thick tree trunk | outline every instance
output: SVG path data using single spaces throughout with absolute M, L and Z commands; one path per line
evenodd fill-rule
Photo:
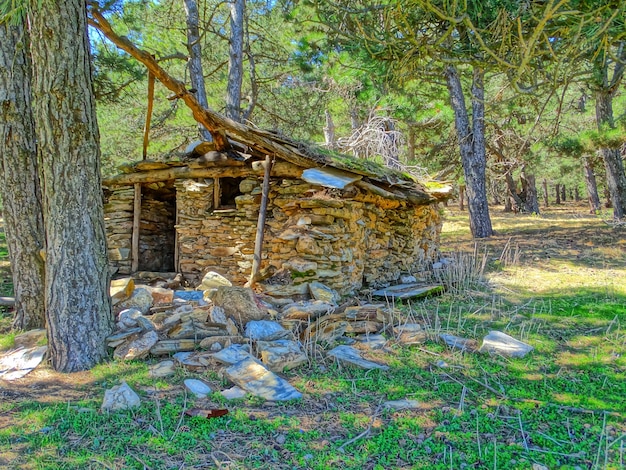
M 508 190 L 509 196 L 515 203 L 515 212 L 520 212 L 525 211 L 525 203 L 523 199 L 518 195 L 516 185 L 514 180 L 510 172 L 507 172 L 505 176 L 506 181 Z
M 52 365 L 58 371 L 69 372 L 89 369 L 106 357 L 105 339 L 111 332 L 112 320 L 109 290 L 109 274 L 105 236 L 100 174 L 100 152 L 91 74 L 85 0 L 68 0 L 61 2 L 43 1 L 31 21 L 32 39 L 34 110 L 41 173 L 46 241 L 46 313 L 49 348 Z
M 594 172 L 590 162 L 588 158 L 584 158 L 584 168 L 586 188 L 587 190 L 590 207 L 590 212 L 593 214 L 600 210 L 601 203 L 599 197 L 598 193 L 596 180 Z
M 562 184 L 560 188 L 561 188 L 561 202 L 565 202 L 567 200 L 566 193 L 566 189 L 565 185 Z
M 22 25 L 15 26 L 0 23 L 0 192 L 2 196 L 6 235 L 12 272 L 15 297 L 15 314 L 13 326 L 19 330 L 43 327 L 45 323 L 44 276 L 44 263 L 40 253 L 44 246 L 44 231 L 41 200 L 41 191 L 38 174 L 35 132 L 31 104 L 31 70 L 28 37 Z
M 203 73 L 199 26 L 199 14 L 196 0 L 184 0 L 186 16 L 187 32 L 187 46 L 189 57 L 189 69 L 192 88 L 196 90 L 195 95 L 197 100 L 202 107 L 208 108 L 208 104 Z M 198 128 L 201 138 L 206 141 L 212 141 L 212 137 L 210 133 L 202 124 L 198 123 Z
M 622 219 L 626 214 L 626 175 L 624 172 L 623 160 L 619 149 L 608 148 L 604 148 L 599 150 L 604 162 L 607 184 L 613 208 L 613 214 L 615 219 Z M 598 129 L 601 130 L 614 127 L 613 116 L 612 101 L 614 91 L 603 87 L 596 92 L 596 121 Z
M 445 70 L 445 76 L 450 97 L 450 101 L 455 117 L 455 123 L 460 149 L 465 178 L 471 233 L 476 238 L 490 237 L 493 233 L 489 212 L 486 189 L 486 155 L 484 135 L 484 98 L 483 71 L 477 68 L 474 69 L 472 87 L 472 108 L 473 112 L 471 129 L 460 79 L 456 66 L 448 65 Z
M 230 0 L 230 24 L 231 30 L 229 44 L 229 59 L 228 78 L 226 102 L 226 116 L 234 121 L 241 122 L 241 93 L 243 78 L 243 57 L 245 0 Z
M 525 168 L 523 168 L 521 174 L 522 186 L 525 198 L 524 202 L 526 211 L 532 214 L 540 214 L 537 193 L 535 176 L 527 173 Z
M 559 205 L 560 203 L 561 205 L 561 188 L 559 183 L 555 184 L 555 204 Z

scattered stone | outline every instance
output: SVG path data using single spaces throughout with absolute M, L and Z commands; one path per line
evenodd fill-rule
M 163 355 L 185 351 L 190 351 L 194 350 L 196 346 L 196 342 L 192 339 L 181 339 L 179 340 L 161 340 L 156 343 L 150 350 L 151 354 L 156 356 Z
M 222 396 L 223 396 L 228 400 L 240 399 L 245 398 L 246 394 L 244 390 L 237 386 L 233 386 L 233 387 L 224 390 L 220 392 Z
M 173 290 L 161 287 L 151 287 L 149 289 L 152 296 L 153 301 L 153 305 L 157 306 L 159 305 L 163 305 L 172 304 L 174 297 L 174 292 Z
M 325 302 L 329 304 L 336 304 L 339 302 L 340 298 L 339 294 L 333 289 L 317 281 L 309 282 L 309 290 L 313 299 Z
M 182 366 L 189 370 L 194 371 L 201 371 L 215 363 L 214 362 L 211 354 L 207 352 L 198 352 L 188 351 L 186 352 L 181 352 L 174 354 L 173 358 Z
M 197 398 L 204 398 L 212 392 L 210 386 L 203 381 L 196 379 L 185 379 L 184 384 L 185 388 Z
M 442 333 L 438 336 L 445 342 L 448 347 L 455 349 L 459 349 L 462 351 L 467 351 L 474 352 L 477 348 L 477 342 L 474 340 L 464 338 L 449 334 Z
M 136 288 L 128 299 L 119 302 L 114 308 L 114 313 L 120 313 L 122 310 L 134 308 L 139 310 L 143 314 L 147 314 L 152 306 L 153 299 L 149 291 L 145 288 Z
M 215 359 L 225 364 L 232 365 L 237 363 L 245 359 L 252 358 L 250 351 L 249 345 L 234 344 L 212 355 Z
M 420 409 L 420 404 L 417 400 L 407 399 L 403 399 L 401 400 L 388 401 L 383 403 L 383 407 L 395 411 L 399 411 L 409 409 Z
M 303 301 L 291 304 L 285 307 L 280 315 L 280 319 L 293 320 L 303 320 L 307 321 L 316 319 L 322 315 L 326 314 L 331 311 L 334 310 L 335 306 L 327 302 L 319 300 L 315 300 L 313 301 Z
M 401 284 L 413 284 L 417 283 L 417 279 L 415 276 L 411 275 L 404 275 L 400 277 L 400 280 Z
M 176 290 L 174 293 L 174 300 L 181 300 L 189 302 L 195 301 L 196 302 L 204 302 L 203 297 L 203 291 L 181 290 Z
M 276 297 L 287 297 L 291 298 L 295 296 L 309 294 L 308 283 L 305 282 L 300 284 L 268 284 L 270 283 L 260 284 L 260 285 L 264 293 Z
M 427 339 L 427 334 L 425 330 L 418 324 L 410 323 L 395 326 L 393 329 L 394 334 L 398 342 L 404 345 L 419 344 L 424 343 Z
M 484 337 L 482 346 L 479 350 L 480 352 L 499 353 L 506 356 L 519 358 L 523 357 L 534 349 L 533 347 L 514 338 L 500 331 L 490 331 L 488 335 Z
M 244 336 L 252 340 L 271 341 L 279 339 L 287 338 L 291 336 L 291 332 L 287 330 L 277 322 L 268 320 L 261 320 L 257 321 L 251 321 L 247 323 L 245 327 Z
M 0 379 L 7 381 L 15 380 L 23 377 L 36 368 L 42 361 L 47 351 L 48 346 L 38 346 L 40 347 L 24 348 L 9 351 L 0 356 Z
M 304 332 L 301 339 L 308 340 L 328 345 L 332 344 L 345 333 L 348 327 L 348 322 L 344 320 L 340 320 L 337 315 L 331 315 L 322 317 L 309 325 Z
M 112 306 L 114 306 L 120 302 L 130 297 L 131 296 L 135 286 L 133 278 L 123 278 L 121 279 L 112 280 L 110 284 L 110 294 L 112 301 Z
M 537 463 L 533 463 L 532 468 L 532 470 L 549 470 L 549 467 Z
M 250 288 L 221 286 L 217 288 L 212 298 L 214 304 L 224 309 L 226 316 L 232 318 L 242 329 L 250 320 L 260 320 L 269 319 L 269 315 L 259 307 L 255 299 L 254 293 Z
M 156 327 L 152 321 L 147 317 L 142 315 L 141 315 L 135 319 L 136 322 L 139 327 L 144 331 L 155 331 Z
M 14 337 L 13 349 L 26 348 L 33 348 L 37 346 L 41 346 L 45 344 L 47 340 L 46 331 L 45 329 L 34 329 L 25 332 Z
M 171 360 L 165 360 L 167 361 L 162 361 L 156 364 L 149 366 L 149 376 L 153 378 L 161 378 L 168 377 L 175 374 L 175 362 Z
M 104 411 L 116 411 L 140 407 L 140 398 L 128 384 L 124 380 L 121 384 L 105 391 L 104 399 L 101 408 Z
M 120 311 L 118 317 L 118 324 L 122 326 L 124 329 L 129 328 L 133 328 L 138 326 L 137 319 L 142 315 L 141 311 L 135 308 L 131 308 Z
M 363 335 L 357 336 L 355 346 L 359 348 L 371 350 L 377 350 L 384 349 L 387 343 L 387 339 L 383 335 L 379 334 L 375 334 L 371 335 Z
M 135 339 L 125 342 L 117 347 L 114 352 L 114 358 L 120 360 L 130 360 L 139 359 L 147 356 L 151 349 L 158 341 L 158 334 L 154 331 L 149 331 Z
M 336 347 L 327 353 L 327 356 L 334 358 L 341 363 L 347 365 L 353 365 L 365 369 L 377 369 L 386 370 L 390 368 L 388 366 L 379 364 L 362 358 L 359 352 L 354 347 L 342 345 Z
M 401 284 L 399 285 L 391 286 L 387 288 L 374 291 L 372 295 L 378 297 L 402 299 L 415 298 L 419 298 L 434 295 L 438 295 L 444 293 L 444 287 L 441 285 L 431 285 L 425 286 L 417 284 Z
M 279 401 L 297 399 L 301 398 L 302 394 L 298 391 L 285 380 L 267 369 L 253 358 L 247 358 L 225 369 L 225 376 L 245 391 L 253 395 L 272 401 Z
M 173 340 L 180 339 L 193 339 L 200 340 L 207 337 L 215 335 L 223 336 L 228 332 L 224 329 L 208 327 L 203 326 L 201 323 L 194 321 L 186 321 L 173 327 L 168 333 L 168 337 Z
M 199 347 L 205 349 L 213 350 L 213 348 L 216 344 L 220 345 L 218 351 L 228 347 L 232 344 L 241 344 L 246 342 L 246 339 L 239 335 L 229 335 L 227 336 L 210 336 L 205 338 L 200 342 Z
M 379 332 L 382 328 L 384 324 L 374 321 L 348 321 L 348 326 L 345 333 L 354 334 L 375 334 Z
M 225 325 L 226 330 L 229 335 L 239 335 L 239 330 L 233 319 L 227 318 L 223 308 L 216 306 L 212 306 L 209 313 L 209 317 L 210 321 L 217 324 L 221 324 Z
M 123 341 L 134 335 L 139 334 L 143 328 L 137 327 L 126 330 L 123 330 L 109 336 L 105 339 L 110 347 L 114 347 L 113 344 L 117 345 L 121 344 L 120 341 Z
M 232 283 L 226 278 L 218 273 L 212 271 L 208 271 L 204 276 L 200 284 L 196 288 L 197 291 L 214 290 L 219 287 L 224 286 L 231 287 Z
M 344 311 L 344 315 L 347 320 L 358 321 L 376 321 L 381 323 L 385 321 L 385 316 L 382 310 L 384 306 L 381 304 L 368 304 L 364 305 L 347 307 Z
M 260 356 L 263 363 L 273 372 L 280 372 L 298 367 L 309 360 L 302 350 L 300 344 L 294 341 L 285 339 L 273 341 L 261 341 L 257 342 L 257 352 Z

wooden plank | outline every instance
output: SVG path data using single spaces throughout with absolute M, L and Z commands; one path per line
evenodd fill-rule
M 134 183 L 134 197 L 133 220 L 131 248 L 131 272 L 136 272 L 139 267 L 139 241 L 140 231 L 141 209 L 141 183 Z
M 265 160 L 265 170 L 262 191 L 262 196 L 258 219 L 256 234 L 255 243 L 251 273 L 247 285 L 252 286 L 256 283 L 261 263 L 262 249 L 264 235 L 264 231 L 269 195 L 269 188 L 271 172 L 273 162 L 270 156 L 268 155 Z
M 147 152 L 149 141 L 149 137 L 150 127 L 153 109 L 154 97 L 154 92 L 155 78 L 154 74 L 150 71 L 148 71 L 148 101 L 146 119 L 144 130 L 143 145 L 143 153 L 142 151 L 143 160 L 147 160 Z

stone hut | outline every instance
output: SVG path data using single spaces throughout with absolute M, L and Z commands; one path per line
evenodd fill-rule
M 182 162 L 143 161 L 123 169 L 123 173 L 105 180 L 105 215 L 110 263 L 116 273 L 124 276 L 137 271 L 180 272 L 191 285 L 196 285 L 207 271 L 216 271 L 235 284 L 243 284 L 250 279 L 255 257 L 255 243 L 259 231 L 264 234 L 258 262 L 260 285 L 266 292 L 292 295 L 305 292 L 308 281 L 318 280 L 345 295 L 367 286 L 377 287 L 395 282 L 404 274 L 416 274 L 437 257 L 441 222 L 437 201 L 447 196 L 426 188 L 409 176 L 371 162 L 344 156 L 310 155 L 300 149 L 290 148 L 299 157 L 288 162 L 276 154 L 272 159 L 250 148 L 240 148 L 235 159 L 211 150 L 198 159 Z M 265 215 L 265 221 L 259 219 L 260 211 Z

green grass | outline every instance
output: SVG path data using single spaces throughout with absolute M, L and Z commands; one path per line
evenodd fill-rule
M 23 396 L 0 400 L 0 468 L 74 469 L 91 468 L 168 469 L 172 468 L 359 469 L 422 468 L 530 469 L 534 463 L 550 468 L 623 469 L 626 456 L 626 354 L 624 271 L 613 261 L 623 254 L 609 251 L 621 234 L 599 224 L 592 255 L 581 252 L 582 258 L 552 255 L 549 262 L 535 257 L 551 244 L 548 236 L 538 237 L 538 246 L 525 245 L 518 263 L 492 261 L 515 231 L 513 218 L 498 228 L 504 234 L 485 245 L 491 250 L 486 277 L 467 283 L 465 289 L 419 301 L 402 303 L 401 311 L 429 329 L 429 339 L 424 344 L 402 347 L 392 343 L 388 350 L 370 353 L 370 358 L 389 365 L 389 371 L 342 368 L 321 359 L 283 375 L 304 394 L 303 400 L 272 404 L 254 397 L 228 402 L 216 393 L 201 401 L 185 397 L 181 382 L 187 377 L 204 377 L 216 391 L 231 386 L 214 369 L 200 374 L 179 370 L 172 379 L 150 380 L 145 362 L 112 362 L 96 367 L 74 388 L 77 394 L 50 399 L 49 389 L 15 388 L 26 392 Z M 534 352 L 520 359 L 450 350 L 436 340 L 442 331 L 479 340 L 490 330 L 500 330 L 534 346 Z M 139 410 L 108 414 L 98 411 L 105 390 L 125 379 L 143 398 Z M 183 415 L 185 408 L 229 408 L 229 415 L 211 420 Z M 420 409 L 392 412 L 381 407 L 386 400 L 418 399 Z M 564 219 L 564 230 L 577 231 L 589 227 Z M 519 218 L 520 227 L 530 223 L 529 218 Z M 579 251 L 587 243 L 580 238 Z

